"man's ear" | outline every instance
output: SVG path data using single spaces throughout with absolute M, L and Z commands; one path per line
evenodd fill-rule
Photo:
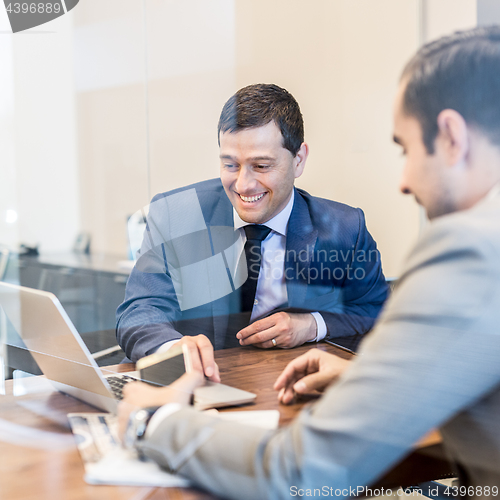
M 438 145 L 448 166 L 453 166 L 465 160 L 469 152 L 469 133 L 466 121 L 460 113 L 452 109 L 445 109 L 439 113 L 437 118 L 438 132 L 436 140 L 436 147 Z
M 309 153 L 309 147 L 305 142 L 301 144 L 301 145 L 299 150 L 294 158 L 294 175 L 296 179 L 301 176 L 304 170 L 306 161 Z

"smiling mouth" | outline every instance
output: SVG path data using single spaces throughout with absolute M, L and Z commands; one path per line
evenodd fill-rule
M 263 196 L 267 193 L 262 193 L 258 195 L 252 196 L 246 197 L 248 196 L 244 196 L 238 193 L 240 199 L 247 203 L 254 203 L 258 201 L 263 198 Z

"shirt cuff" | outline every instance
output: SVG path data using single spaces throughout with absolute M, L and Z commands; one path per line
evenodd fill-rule
M 178 403 L 170 403 L 161 407 L 154 413 L 149 422 L 146 428 L 145 437 L 149 438 L 154 431 L 161 423 L 165 419 L 182 408 L 182 405 Z
M 313 312 L 311 313 L 314 318 L 316 322 L 317 330 L 317 334 L 316 338 L 309 341 L 307 342 L 318 342 L 322 340 L 326 337 L 327 331 L 327 327 L 323 317 L 322 316 L 319 312 Z
M 167 342 L 159 346 L 155 352 L 160 353 L 168 351 L 171 347 L 181 339 L 176 339 Z

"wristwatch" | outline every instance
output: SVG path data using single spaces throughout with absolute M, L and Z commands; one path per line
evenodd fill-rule
M 141 408 L 131 413 L 129 418 L 123 441 L 125 448 L 134 450 L 136 442 L 142 440 L 146 432 L 147 426 L 152 417 L 159 407 L 149 407 L 145 408 Z

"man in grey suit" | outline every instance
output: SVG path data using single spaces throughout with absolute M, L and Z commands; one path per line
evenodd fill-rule
M 289 364 L 275 385 L 282 403 L 289 403 L 294 394 L 328 386 L 322 399 L 304 410 L 291 426 L 271 432 L 226 423 L 183 406 L 190 388 L 198 382 L 195 375 L 179 380 L 176 387 L 152 390 L 133 384 L 128 390 L 121 416 L 126 418 L 131 405 L 146 406 L 164 404 L 150 420 L 144 436 L 136 439 L 135 446 L 162 465 L 191 479 L 195 484 L 228 498 L 282 498 L 311 495 L 319 489 L 333 496 L 360 494 L 411 449 L 412 445 L 429 430 L 439 427 L 446 450 L 459 473 L 461 488 L 454 490 L 470 498 L 497 497 L 500 483 L 500 161 L 500 26 L 457 33 L 422 47 L 404 69 L 395 103 L 394 140 L 402 146 L 406 159 L 401 184 L 402 192 L 414 195 L 432 220 L 409 256 L 396 288 L 371 334 L 361 345 L 360 353 L 352 363 L 339 363 L 337 358 L 314 349 Z M 138 417 L 146 412 L 140 411 L 130 418 L 131 430 Z

